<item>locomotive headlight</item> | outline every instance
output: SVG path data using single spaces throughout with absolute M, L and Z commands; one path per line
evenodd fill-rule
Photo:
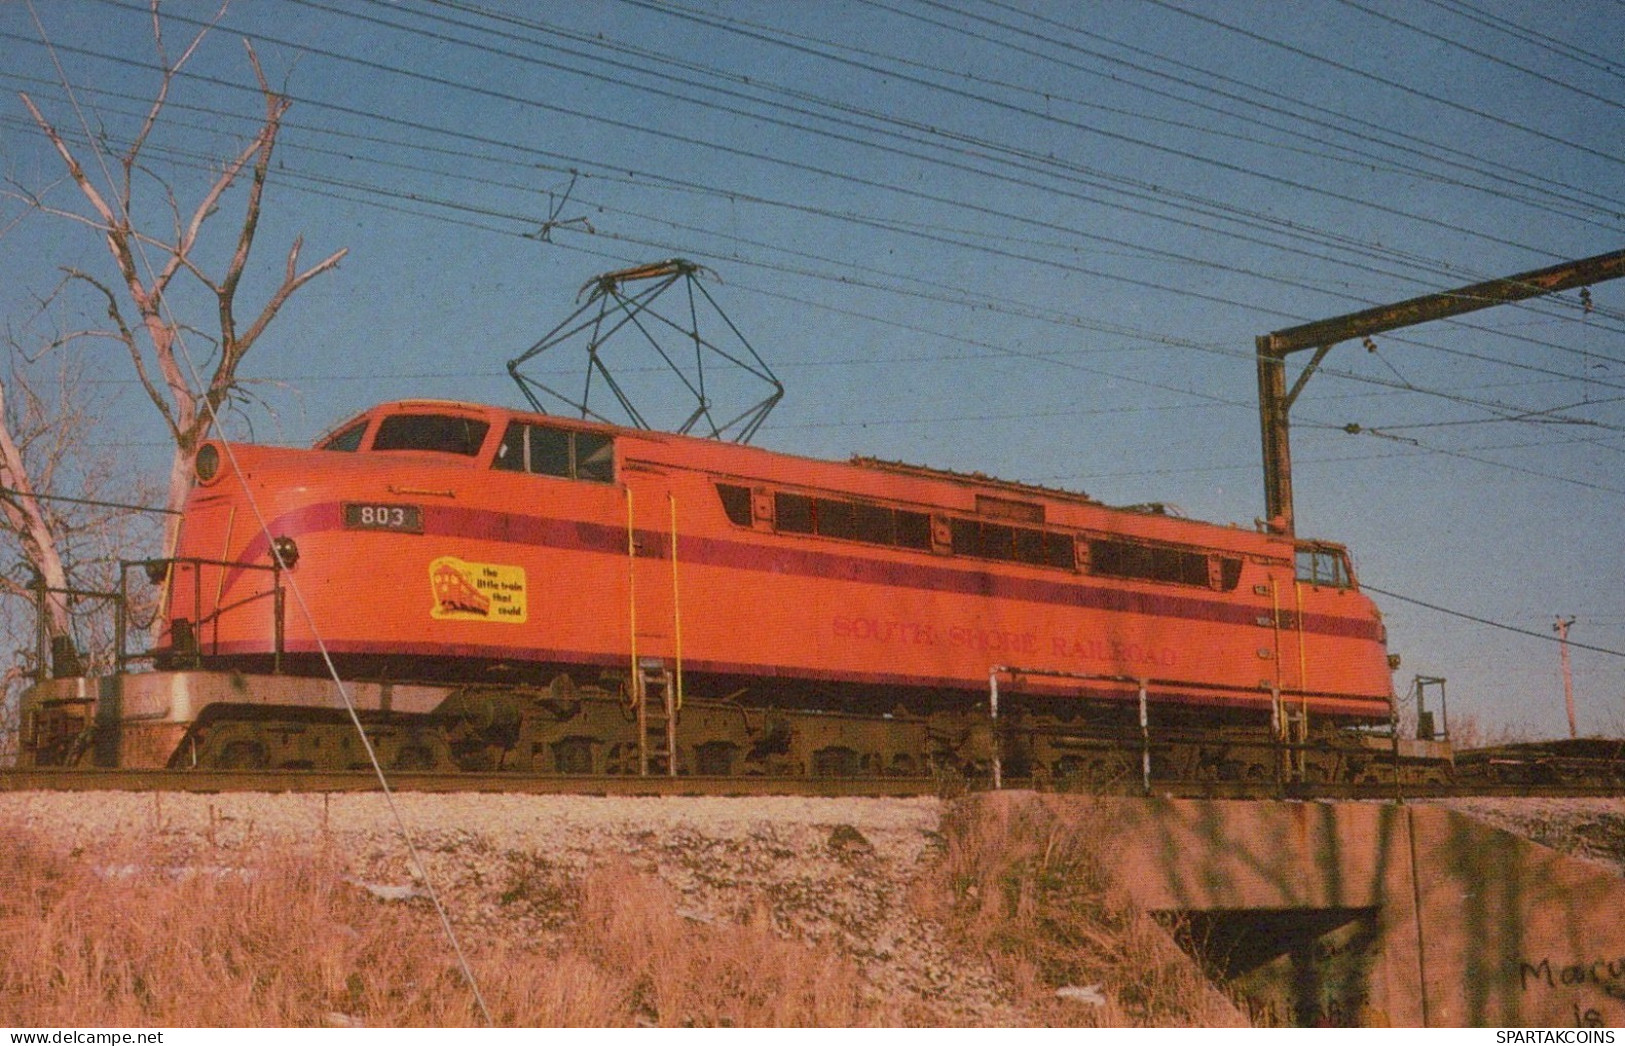
M 217 446 L 211 443 L 206 443 L 197 453 L 194 461 L 195 473 L 200 483 L 205 485 L 211 482 L 219 475 L 221 460 L 220 452 Z
M 300 554 L 296 542 L 290 537 L 282 536 L 274 539 L 272 545 L 274 554 L 273 558 L 285 568 L 291 569 L 297 564 Z

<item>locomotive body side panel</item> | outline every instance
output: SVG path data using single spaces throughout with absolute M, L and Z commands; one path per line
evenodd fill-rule
M 769 693 L 786 683 L 984 694 L 992 666 L 1150 680 L 1174 701 L 1268 712 L 1275 689 L 1322 715 L 1385 720 L 1391 689 L 1380 616 L 1347 576 L 1296 577 L 1293 543 L 1267 535 L 1100 505 L 1082 497 L 924 470 L 812 461 L 745 447 L 464 405 L 396 404 L 376 408 L 328 442 L 354 445 L 312 452 L 243 446 L 193 495 L 167 597 L 168 647 L 177 658 L 189 642 L 207 665 L 258 664 L 275 648 L 273 540 L 300 595 L 287 600 L 281 645 L 291 658 L 326 649 L 369 673 L 404 678 L 436 666 L 472 681 L 503 678 L 499 671 L 630 671 L 635 658 L 678 659 L 693 680 L 746 681 Z M 397 415 L 455 418 L 464 430 L 434 433 L 451 449 L 374 449 Z

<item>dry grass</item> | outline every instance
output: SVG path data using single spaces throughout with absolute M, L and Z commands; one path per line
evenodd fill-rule
M 274 857 L 257 863 L 216 868 L 169 868 L 113 852 L 61 854 L 27 833 L 0 827 L 0 1026 L 476 1026 L 484 1022 L 432 914 L 423 902 L 385 903 L 345 881 L 343 869 L 323 857 Z M 474 941 L 469 959 L 496 1023 L 509 1026 L 840 1026 L 892 1022 L 891 1010 L 864 1000 L 852 965 L 832 951 L 777 937 L 757 923 L 706 925 L 676 915 L 673 899 L 660 884 L 621 865 L 590 873 L 567 900 L 574 908 L 558 944 Z
M 922 909 L 950 926 L 968 953 L 987 955 L 1016 992 L 1018 1003 L 1034 1024 L 1049 1026 L 1213 1026 L 1235 1024 L 1240 1016 L 1212 987 L 1150 916 L 1137 908 L 1105 871 L 1101 848 L 1111 845 L 1112 832 L 1094 802 L 1084 797 L 997 794 L 958 802 L 944 820 L 944 852 L 940 865 L 918 896 Z M 1097 988 L 1098 1005 L 1061 997 L 1058 990 Z
M 743 923 L 701 923 L 679 914 L 674 896 L 660 884 L 635 874 L 624 865 L 612 865 L 587 878 L 578 923 L 584 953 L 603 966 L 623 972 L 633 990 L 631 1005 L 641 1024 L 756 1027 L 889 1025 L 895 1023 L 895 1014 L 864 999 L 863 984 L 853 964 L 831 948 L 810 946 L 781 938 L 771 930 L 766 912 L 759 912 Z
M 352 869 L 336 854 L 196 846 L 166 854 L 163 837 L 148 836 L 140 853 L 108 844 L 70 854 L 44 837 L 0 824 L 0 1026 L 476 1026 L 485 1023 L 427 901 L 383 901 L 346 879 Z M 474 894 L 460 893 L 453 914 L 493 1021 L 501 1026 L 889 1026 L 969 1019 L 975 1011 L 936 1007 L 930 996 L 880 989 L 863 942 L 833 935 L 817 942 L 796 937 L 769 888 L 742 919 L 703 915 L 652 873 L 617 858 L 581 874 L 533 854 L 515 854 Z M 948 808 L 941 855 L 915 881 L 911 917 L 942 932 L 957 955 L 936 960 L 997 975 L 1000 1019 L 1049 1026 L 1125 1025 L 1172 1026 L 1234 1023 L 1236 1015 L 1148 917 L 1105 874 L 1099 850 L 1112 836 L 1087 797 L 1002 795 L 966 798 Z M 1099 989 L 1099 1003 L 1056 996 L 1067 987 Z

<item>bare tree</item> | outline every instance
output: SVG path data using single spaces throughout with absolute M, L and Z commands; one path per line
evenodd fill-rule
M 161 69 L 159 89 L 135 137 L 116 159 L 116 168 L 101 163 L 102 183 L 86 168 L 64 136 L 26 93 L 20 98 L 60 157 L 85 206 L 73 210 L 33 199 L 40 211 L 93 228 L 105 242 L 118 276 L 104 279 L 78 268 L 66 270 L 69 282 L 92 289 L 112 324 L 106 329 L 75 331 L 59 341 L 95 336 L 112 338 L 127 350 L 144 391 L 165 421 L 174 445 L 165 505 L 179 511 L 193 482 L 193 453 L 239 388 L 237 373 L 242 360 L 290 297 L 313 278 L 336 267 L 348 249 L 337 250 L 316 264 L 300 269 L 301 238 L 295 238 L 286 255 L 280 280 L 246 324 L 240 321 L 238 294 L 258 232 L 267 177 L 289 99 L 270 87 L 252 45 L 243 41 L 265 108 L 258 132 L 227 162 L 190 212 L 183 211 L 170 184 L 159 182 L 170 210 L 171 228 L 160 235 L 134 218 L 136 178 L 149 176 L 142 153 L 165 107 L 175 79 L 210 29 L 197 32 L 179 58 L 171 62 L 165 51 L 157 0 L 152 0 L 150 17 Z M 176 279 L 188 275 L 213 296 L 218 327 L 207 375 L 195 374 L 185 348 L 185 332 L 194 329 L 179 316 Z M 211 275 L 200 260 L 202 234 L 232 192 L 243 180 L 241 217 L 234 229 L 234 247 L 222 271 Z M 166 551 L 174 548 L 179 516 L 170 515 L 165 534 Z
M 25 462 L 22 449 L 14 435 L 6 402 L 4 384 L 0 382 L 0 510 L 8 527 L 15 535 L 36 575 L 30 582 L 40 600 L 44 626 L 50 638 L 54 654 L 65 663 L 70 660 L 66 652 L 73 649 L 67 601 L 68 581 L 55 533 L 47 523 Z M 8 586 L 16 587 L 16 581 L 7 581 Z
M 132 478 L 118 446 L 105 439 L 104 413 L 110 408 L 85 396 L 84 362 L 71 355 L 57 355 L 54 373 L 41 374 L 13 344 L 9 369 L 0 379 L 0 613 L 0 766 L 14 747 L 18 690 L 43 672 L 96 674 L 110 670 L 115 658 L 113 603 L 83 593 L 110 593 L 118 587 L 122 561 L 151 548 L 158 531 L 151 505 L 159 499 L 154 485 Z M 127 624 L 142 628 L 156 604 L 158 591 L 137 585 L 125 607 Z M 37 649 L 37 630 L 42 624 L 51 644 L 46 651 Z

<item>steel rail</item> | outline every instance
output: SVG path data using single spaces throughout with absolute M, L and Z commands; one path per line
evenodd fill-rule
M 452 772 L 446 773 L 415 772 L 389 775 L 392 790 L 398 793 L 498 793 L 539 795 L 745 797 L 753 796 L 876 797 L 948 796 L 989 790 L 985 782 L 952 777 L 856 777 L 567 775 Z M 123 792 L 338 793 L 379 791 L 377 776 L 365 771 L 225 771 L 110 769 L 0 769 L 0 792 Z M 1394 782 L 1336 783 L 1201 781 L 1153 781 L 1152 797 L 1257 800 L 1395 800 Z M 1403 783 L 1397 791 L 1400 799 L 1483 798 L 1577 798 L 1625 796 L 1625 785 L 1467 784 L 1459 783 Z M 1018 780 L 1006 780 L 1007 789 L 1033 789 L 1113 796 L 1145 796 L 1138 778 L 1083 787 Z

